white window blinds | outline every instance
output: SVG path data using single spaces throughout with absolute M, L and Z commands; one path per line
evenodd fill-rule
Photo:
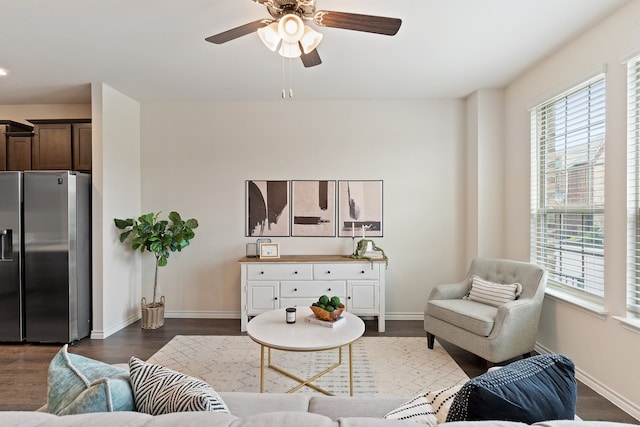
M 548 270 L 549 284 L 570 288 L 586 296 L 601 298 L 604 294 L 604 209 L 605 121 L 605 78 L 601 75 L 569 91 L 534 108 L 531 113 L 532 148 L 531 161 L 532 170 L 531 207 L 531 260 Z
M 627 159 L 628 179 L 627 227 L 628 231 L 628 261 L 627 304 L 628 310 L 631 314 L 640 315 L 640 203 L 639 199 L 640 185 L 640 164 L 639 160 L 640 146 L 640 57 L 636 57 L 627 63 L 628 75 L 628 155 Z

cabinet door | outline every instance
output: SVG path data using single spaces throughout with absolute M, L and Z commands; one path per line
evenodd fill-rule
M 23 171 L 32 169 L 32 138 L 29 136 L 9 136 L 7 139 L 7 147 L 6 151 L 7 155 L 7 159 L 6 170 L 13 171 Z
M 347 311 L 360 315 L 379 315 L 379 282 L 375 281 L 349 281 L 347 284 Z
M 249 282 L 247 288 L 247 309 L 248 315 L 256 315 L 261 313 L 279 308 L 278 295 L 278 282 L 272 282 L 266 281 L 264 282 Z
M 35 133 L 33 141 L 32 166 L 34 170 L 72 170 L 71 124 L 38 124 L 35 128 Z
M 6 160 L 6 156 L 7 152 L 6 143 L 7 138 L 5 135 L 6 126 L 2 125 L 0 125 L 0 171 L 5 171 L 7 167 Z
M 73 149 L 73 170 L 87 172 L 91 171 L 92 161 L 92 124 L 79 123 L 73 125 L 73 141 L 72 145 Z

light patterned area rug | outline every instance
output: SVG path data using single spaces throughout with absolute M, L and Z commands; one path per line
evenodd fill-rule
M 441 346 L 436 342 L 434 350 L 428 350 L 426 338 L 414 337 L 364 337 L 353 343 L 354 396 L 374 395 L 387 395 L 411 397 L 419 393 L 465 383 L 469 378 Z M 248 336 L 177 336 L 147 360 L 206 381 L 218 391 L 235 391 L 258 392 L 260 383 L 260 345 L 254 342 Z M 327 368 L 338 360 L 338 350 L 306 353 L 272 350 L 272 363 L 306 379 Z M 349 395 L 348 346 L 343 348 L 343 365 L 317 380 L 313 383 L 338 395 Z M 286 392 L 298 384 L 294 381 L 271 369 L 265 369 L 265 392 Z M 308 387 L 302 387 L 301 392 L 318 393 Z

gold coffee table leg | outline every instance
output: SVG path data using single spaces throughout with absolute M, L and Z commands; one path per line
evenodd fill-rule
M 271 348 L 268 346 L 268 362 L 267 367 L 276 371 L 283 375 L 288 377 L 298 382 L 300 384 L 286 392 L 288 393 L 292 393 L 300 389 L 305 386 L 313 389 L 329 396 L 333 396 L 334 394 L 325 389 L 314 384 L 312 382 L 330 372 L 338 367 L 342 365 L 342 347 L 338 347 L 338 361 L 321 372 L 307 379 L 301 378 L 271 363 Z M 261 368 L 261 393 L 263 390 L 264 368 L 264 346 L 261 345 L 262 349 Z M 351 366 L 352 354 L 350 345 L 349 364 L 350 362 L 350 374 L 352 377 Z M 350 390 L 352 396 L 353 394 L 353 386 L 352 378 L 350 378 Z M 328 351 L 326 350 L 317 350 L 320 351 Z
M 260 393 L 263 393 L 264 389 L 264 345 L 261 345 L 261 350 L 260 371 Z M 270 348 L 269 350 L 269 357 L 270 355 Z
M 352 355 L 352 345 L 353 344 L 349 343 L 349 368 L 350 388 L 350 396 L 353 396 L 353 374 Z

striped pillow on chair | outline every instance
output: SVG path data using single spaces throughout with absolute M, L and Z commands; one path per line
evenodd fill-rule
M 500 284 L 485 280 L 477 276 L 473 275 L 471 278 L 471 289 L 467 297 L 467 299 L 497 307 L 507 302 L 512 301 L 518 298 L 522 291 L 522 285 L 518 283 L 510 284 Z

